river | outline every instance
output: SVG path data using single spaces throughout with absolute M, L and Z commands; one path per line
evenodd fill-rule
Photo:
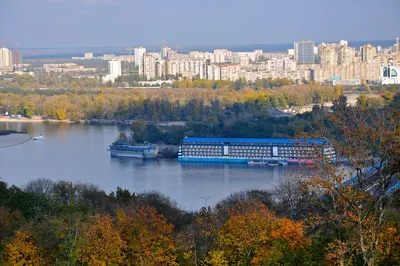
M 11 130 L 26 131 L 32 135 L 44 134 L 45 140 L 32 140 L 17 146 L 5 148 L 0 148 L 0 178 L 10 185 L 16 185 L 22 187 L 32 179 L 41 178 L 47 178 L 55 181 L 60 180 L 67 180 L 76 183 L 91 183 L 97 185 L 108 193 L 119 187 L 128 189 L 133 192 L 159 191 L 177 202 L 178 207 L 188 210 L 197 210 L 206 204 L 212 206 L 222 199 L 235 192 L 250 189 L 268 189 L 273 187 L 281 177 L 299 168 L 295 166 L 276 167 L 264 166 L 251 166 L 239 164 L 211 164 L 197 163 L 183 164 L 171 159 L 143 160 L 139 159 L 123 159 L 111 158 L 107 149 L 109 144 L 125 129 L 117 126 L 97 126 L 72 124 L 21 123 L 17 122 L 0 122 L 0 130 Z M 203 198 L 211 197 L 206 202 Z

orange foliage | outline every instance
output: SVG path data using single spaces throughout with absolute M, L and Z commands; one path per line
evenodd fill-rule
M 125 265 L 176 265 L 175 261 L 176 257 L 176 248 L 172 236 L 172 225 L 169 225 L 164 217 L 156 212 L 152 207 L 143 207 L 136 210 L 130 210 L 126 211 L 120 210 L 117 211 L 117 223 L 120 234 L 122 238 L 127 244 L 125 249 L 126 259 Z
M 257 203 L 255 206 L 249 206 L 249 210 L 233 211 L 230 218 L 226 222 L 219 231 L 218 236 L 217 244 L 219 251 L 212 252 L 207 259 L 208 262 L 213 262 L 224 266 L 227 261 L 230 264 L 256 265 L 276 263 L 285 255 L 283 254 L 308 245 L 309 241 L 303 236 L 303 224 L 299 222 L 295 222 L 288 219 L 279 219 L 263 205 Z
M 39 265 L 42 259 L 37 247 L 32 239 L 32 234 L 28 231 L 16 231 L 14 236 L 10 242 L 5 245 L 5 256 L 7 265 L 13 265 L 17 266 L 30 265 L 34 266 Z
M 84 234 L 78 239 L 77 250 L 77 258 L 81 263 L 89 265 L 116 265 L 123 262 L 124 256 L 122 250 L 125 246 L 125 242 L 121 238 L 112 223 L 111 218 L 107 216 L 97 215 L 94 224 L 86 226 Z

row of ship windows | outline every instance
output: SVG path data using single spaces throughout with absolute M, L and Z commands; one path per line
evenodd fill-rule
M 298 146 L 304 147 L 307 146 L 322 146 L 320 145 L 300 145 L 302 144 L 297 145 L 292 143 L 267 143 L 263 144 L 257 143 L 244 143 L 238 142 L 233 144 L 229 144 L 221 142 L 219 143 L 211 142 L 207 142 L 197 143 L 194 142 L 190 143 L 183 143 L 183 145 L 188 146 L 197 146 L 202 147 L 208 145 L 228 146 L 233 147 L 238 146 L 242 146 L 244 145 L 245 147 L 252 146 L 280 146 L 278 147 L 285 146 L 291 146 L 289 147 Z
M 252 156 L 248 157 L 236 156 L 229 156 L 229 158 L 248 159 L 248 158 L 253 159 L 268 159 L 281 160 L 292 159 L 296 159 L 293 157 L 287 157 L 283 156 L 279 157 L 270 157 Z M 185 155 L 181 157 L 192 158 L 216 158 L 215 156 L 203 155 L 195 156 L 197 155 Z M 314 156 L 309 157 L 307 156 L 299 156 L 295 158 L 298 159 L 315 159 L 318 157 Z
M 228 155 L 231 157 L 237 157 L 235 156 L 242 157 L 246 157 L 263 156 L 261 157 L 271 156 L 271 154 L 258 154 L 240 153 L 232 153 Z M 288 157 L 293 157 L 310 158 L 314 158 L 318 157 L 314 155 L 296 154 L 280 154 L 277 156 Z M 199 153 L 193 152 L 195 153 L 184 153 L 185 156 L 214 156 L 212 157 L 218 156 L 222 156 L 222 154 L 204 153 Z
M 256 150 L 250 151 L 242 150 L 240 151 L 230 151 L 229 154 L 253 154 L 258 153 L 267 154 L 271 154 L 271 152 L 270 151 Z M 201 153 L 210 154 L 221 154 L 222 152 L 223 151 L 207 150 L 203 150 L 199 149 L 201 150 L 185 150 L 182 152 L 186 153 L 190 153 L 203 154 Z M 294 154 L 312 154 L 315 152 L 297 151 L 285 151 L 283 152 L 278 152 L 279 155 Z
M 229 150 L 271 150 L 271 147 L 253 146 L 255 147 L 243 146 L 229 146 Z M 193 149 L 200 150 L 205 149 L 203 150 L 216 149 L 222 149 L 222 146 L 195 146 L 191 145 L 188 147 L 183 146 L 183 150 L 189 150 Z M 315 150 L 314 148 L 310 147 L 279 147 L 279 150 L 297 150 L 301 151 L 308 150 L 308 151 Z

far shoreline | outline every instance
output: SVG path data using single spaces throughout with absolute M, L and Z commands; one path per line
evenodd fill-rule
M 37 119 L 39 118 L 32 119 L 24 118 L 20 119 L 12 118 L 0 118 L 0 122 L 10 122 L 29 123 L 40 123 L 44 122 L 49 123 L 76 123 L 73 121 L 69 120 L 65 120 L 47 119 Z

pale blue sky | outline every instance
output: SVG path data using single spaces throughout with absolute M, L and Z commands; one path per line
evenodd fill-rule
M 291 43 L 296 40 L 311 39 L 318 41 L 338 41 L 342 39 L 357 41 L 394 39 L 400 36 L 400 0 L 219 0 L 0 0 L 0 40 L 15 40 L 23 47 L 115 47 L 137 45 L 151 45 L 165 39 L 171 44 L 192 45 L 223 45 Z

